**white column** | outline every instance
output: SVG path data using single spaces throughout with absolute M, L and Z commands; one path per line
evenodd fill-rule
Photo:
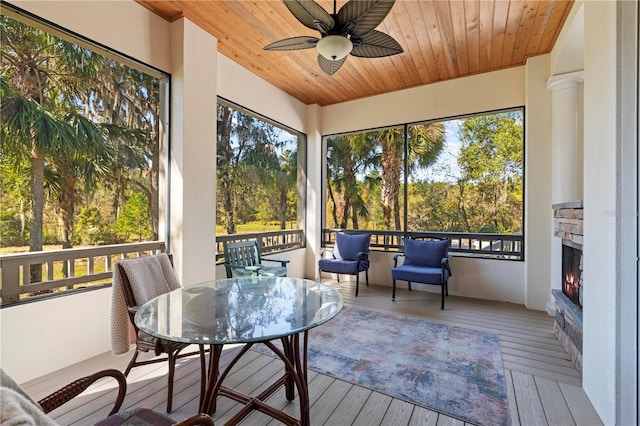
M 172 64 L 171 87 L 171 107 L 170 232 L 171 251 L 174 255 L 174 265 L 183 286 L 215 279 L 216 168 L 217 60 L 217 39 L 186 18 L 182 18 L 171 23 L 171 50 Z
M 584 79 L 582 71 L 551 76 L 546 85 L 551 92 L 552 104 L 552 127 L 551 131 L 552 147 L 552 182 L 551 198 L 553 203 L 576 201 L 581 198 L 579 191 L 579 182 L 582 177 L 579 173 L 579 88 Z M 561 239 L 552 236 L 550 251 L 550 290 L 561 288 L 561 264 L 562 254 Z M 547 305 L 547 311 L 553 315 L 555 311 L 553 297 L 549 294 L 550 299 Z
M 547 85 L 552 95 L 552 203 L 576 201 L 581 198 L 579 194 L 579 155 L 578 145 L 579 105 L 579 85 L 583 83 L 583 71 L 558 75 L 549 78 Z

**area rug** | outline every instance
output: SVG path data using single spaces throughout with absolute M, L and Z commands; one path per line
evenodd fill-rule
M 404 400 L 464 421 L 480 425 L 510 425 L 506 384 L 498 335 L 439 324 L 407 317 L 385 314 L 346 306 L 342 312 L 328 322 L 310 331 L 309 336 L 308 357 L 309 369 Z M 270 353 L 263 345 L 253 346 L 262 353 Z

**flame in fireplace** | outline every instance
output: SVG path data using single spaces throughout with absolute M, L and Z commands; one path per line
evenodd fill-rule
M 579 282 L 575 282 L 577 277 L 572 273 L 570 272 L 566 274 L 565 279 L 565 287 L 566 291 L 570 297 L 574 297 L 578 295 L 579 286 Z

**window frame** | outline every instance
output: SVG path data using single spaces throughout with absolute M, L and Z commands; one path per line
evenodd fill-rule
M 322 163 L 321 182 L 322 199 L 321 214 L 321 247 L 333 246 L 335 233 L 343 231 L 352 233 L 373 232 L 382 234 L 384 241 L 393 241 L 397 237 L 391 234 L 402 233 L 395 244 L 379 243 L 372 239 L 371 249 L 383 251 L 402 251 L 401 238 L 441 238 L 458 239 L 471 234 L 434 231 L 408 231 L 408 210 L 407 206 L 408 198 L 408 161 L 407 154 L 409 140 L 408 133 L 409 126 L 420 125 L 457 120 L 461 120 L 472 117 L 520 111 L 522 115 L 522 206 L 521 210 L 522 220 L 522 234 L 505 234 L 473 233 L 473 235 L 486 235 L 491 241 L 499 240 L 502 245 L 501 235 L 519 237 L 519 255 L 493 256 L 486 253 L 476 254 L 471 251 L 461 250 L 452 251 L 454 256 L 462 256 L 478 258 L 487 258 L 499 260 L 525 261 L 526 233 L 526 110 L 525 105 L 516 106 L 443 117 L 402 123 L 332 134 L 322 135 L 322 150 L 325 156 Z M 403 229 L 399 231 L 383 230 L 379 231 L 346 229 L 334 229 L 326 228 L 327 222 L 327 163 L 328 159 L 327 148 L 327 142 L 329 138 L 377 131 L 403 126 L 404 132 L 403 172 Z M 471 238 L 468 243 L 471 245 Z

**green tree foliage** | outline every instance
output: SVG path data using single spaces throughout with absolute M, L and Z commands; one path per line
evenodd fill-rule
M 144 194 L 138 193 L 133 193 L 125 203 L 120 214 L 117 219 L 115 228 L 122 241 L 146 241 L 151 235 L 151 231 L 148 213 L 148 200 Z
M 405 148 L 403 127 L 399 127 L 353 135 L 327 138 L 328 163 L 327 168 L 327 227 L 347 228 L 350 224 L 346 220 L 348 208 L 356 200 L 363 205 L 362 211 L 368 212 L 363 222 L 366 229 L 401 230 L 403 226 L 400 213 L 403 199 L 405 169 L 407 174 L 407 229 L 411 231 L 510 233 L 522 232 L 523 170 L 523 148 L 522 115 L 519 111 L 476 116 L 449 122 L 448 127 L 458 129 L 451 134 L 443 122 L 407 126 L 407 144 Z M 446 143 L 459 144 L 459 153 L 452 164 L 450 155 L 442 156 Z M 357 141 L 372 141 L 367 149 L 359 151 Z M 403 164 L 406 152 L 406 168 Z
M 95 236 L 85 235 L 77 239 L 74 234 L 79 216 L 78 207 L 87 205 L 88 200 L 100 199 L 101 225 L 101 237 L 112 234 L 126 194 L 131 191 L 143 193 L 150 202 L 146 213 L 153 238 L 157 238 L 159 139 L 159 84 L 157 78 L 102 56 L 90 50 L 8 17 L 1 16 L 0 40 L 2 57 L 0 81 L 0 130 L 2 138 L 0 168 L 17 172 L 4 174 L 3 188 L 13 188 L 0 196 L 3 205 L 8 205 L 22 225 L 29 224 L 29 232 L 20 231 L 23 238 L 28 238 L 30 250 L 42 250 L 44 238 L 59 240 L 66 249 L 79 242 L 95 241 Z M 104 198 L 95 194 L 112 193 L 112 211 L 104 214 Z M 31 281 L 39 281 L 36 270 Z
M 102 243 L 105 239 L 107 234 L 106 224 L 100 213 L 99 209 L 93 205 L 88 207 L 83 207 L 79 213 L 75 228 L 75 243 L 83 245 L 94 245 Z
M 511 233 L 522 232 L 523 152 L 523 132 L 521 120 L 515 112 L 498 114 L 484 115 L 465 119 L 459 129 L 462 145 L 458 162 L 462 175 L 458 182 L 460 205 L 466 209 L 472 206 L 473 220 L 467 215 L 465 226 L 467 232 L 480 232 Z
M 298 176 L 297 137 L 289 134 L 281 129 L 254 116 L 245 113 L 228 105 L 218 104 L 217 167 L 217 216 L 219 224 L 225 229 L 227 234 L 235 233 L 237 224 L 257 221 L 264 224 L 278 222 L 280 229 L 286 229 L 287 221 L 295 220 L 297 208 L 297 180 Z

